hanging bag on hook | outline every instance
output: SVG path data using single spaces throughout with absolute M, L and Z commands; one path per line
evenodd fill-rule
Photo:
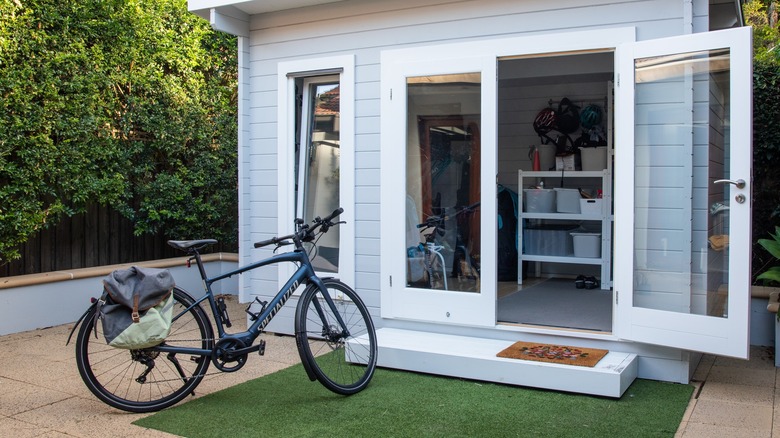
M 152 347 L 163 342 L 170 332 L 172 322 L 173 294 L 174 280 L 168 270 L 133 266 L 129 269 L 115 270 L 104 279 L 104 292 L 98 303 L 95 316 L 101 320 L 106 343 L 113 347 L 127 349 L 139 349 Z
M 557 112 L 557 125 L 560 132 L 567 135 L 576 131 L 580 126 L 580 122 L 579 107 L 575 105 L 567 98 L 563 98 L 559 104 Z

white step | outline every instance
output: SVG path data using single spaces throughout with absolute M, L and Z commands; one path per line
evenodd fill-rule
M 611 351 L 593 367 L 585 367 L 496 357 L 498 353 L 514 343 L 509 341 L 441 334 L 389 328 L 382 328 L 377 331 L 379 349 L 378 365 L 383 367 L 507 384 L 619 398 L 635 379 L 637 375 L 637 355 Z

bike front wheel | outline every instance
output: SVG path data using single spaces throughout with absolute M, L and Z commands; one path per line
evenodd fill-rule
M 356 292 L 347 285 L 335 279 L 325 279 L 326 292 L 314 286 L 307 288 L 300 300 L 296 312 L 296 337 L 301 358 L 307 369 L 327 388 L 336 393 L 346 395 L 357 393 L 367 386 L 373 375 L 376 365 L 378 348 L 375 330 L 371 317 L 365 305 Z M 323 293 L 327 293 L 331 300 L 326 299 Z M 344 325 L 340 323 L 337 313 Z M 332 308 L 328 301 L 332 301 Z
M 201 381 L 210 364 L 210 356 L 194 356 L 187 354 L 165 353 L 156 351 L 152 348 L 136 350 L 118 349 L 106 344 L 101 325 L 94 317 L 96 311 L 93 307 L 84 319 L 79 331 L 76 344 L 76 361 L 79 372 L 88 389 L 98 398 L 109 405 L 122 410 L 139 413 L 157 411 L 175 404 L 190 394 Z M 195 301 L 183 290 L 177 287 L 174 290 L 174 320 L 171 331 L 163 344 L 170 346 L 209 349 L 213 349 L 213 331 L 207 315 L 198 305 L 191 307 Z

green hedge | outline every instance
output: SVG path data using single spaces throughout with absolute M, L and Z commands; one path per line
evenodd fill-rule
M 767 238 L 780 223 L 780 128 L 780 78 L 780 66 L 774 63 L 756 62 L 754 67 L 753 162 L 753 278 L 775 263 L 773 257 L 758 244 L 758 239 Z
M 0 2 L 0 263 L 19 257 L 18 247 L 39 229 L 54 225 L 62 216 L 80 213 L 88 203 L 95 202 L 112 206 L 134 222 L 136 235 L 163 230 L 169 238 L 215 237 L 228 243 L 236 241 L 237 205 L 237 70 L 235 38 L 211 30 L 207 22 L 187 12 L 186 0 L 15 0 Z

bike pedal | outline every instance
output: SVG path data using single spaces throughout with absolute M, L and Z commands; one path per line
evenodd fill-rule
M 264 356 L 266 344 L 266 341 L 264 340 L 260 340 L 258 346 L 258 352 L 260 356 Z

